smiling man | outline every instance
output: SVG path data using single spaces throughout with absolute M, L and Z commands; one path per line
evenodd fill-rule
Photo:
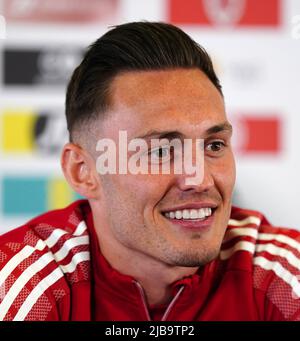
M 118 26 L 109 31 L 90 47 L 82 62 L 74 72 L 68 88 L 66 104 L 66 116 L 71 139 L 62 152 L 62 166 L 65 176 L 72 188 L 88 199 L 76 202 L 64 209 L 46 213 L 0 238 L 0 320 L 174 320 L 180 321 L 217 320 L 300 320 L 300 233 L 294 230 L 272 227 L 261 213 L 230 206 L 235 180 L 235 164 L 231 146 L 232 127 L 226 115 L 221 87 L 209 57 L 203 49 L 181 30 L 171 25 L 160 23 L 135 22 Z M 132 171 L 129 159 L 135 166 L 143 164 L 140 172 Z M 196 165 L 191 173 L 186 166 L 186 160 Z M 129 144 L 120 138 L 125 131 Z M 169 164 L 169 172 L 161 171 L 165 164 Z M 178 162 L 183 160 L 183 167 L 176 169 Z M 181 148 L 188 140 L 190 148 Z M 200 176 L 190 177 L 201 169 Z M 196 160 L 201 153 L 200 164 Z

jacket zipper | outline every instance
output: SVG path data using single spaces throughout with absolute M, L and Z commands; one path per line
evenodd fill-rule
M 138 289 L 141 297 L 145 313 L 146 313 L 147 319 L 148 321 L 152 321 L 148 308 L 145 295 L 144 290 L 138 281 L 133 281 Z M 178 291 L 177 293 L 168 306 L 161 320 L 162 321 L 166 321 L 173 307 L 177 301 L 184 289 L 184 284 Z
M 149 313 L 148 306 L 147 306 L 145 294 L 143 289 L 139 282 L 135 281 L 133 281 L 138 289 L 141 297 L 145 313 L 146 313 L 147 319 L 148 321 L 152 321 L 152 320 Z
M 178 291 L 174 298 L 173 299 L 168 306 L 161 320 L 162 321 L 166 321 L 171 311 L 171 310 L 175 304 L 178 299 L 180 295 L 183 292 L 184 288 L 184 284 Z

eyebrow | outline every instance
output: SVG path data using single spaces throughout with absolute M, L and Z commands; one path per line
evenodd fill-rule
M 145 140 L 157 138 L 160 139 L 166 138 L 167 139 L 176 139 L 174 138 L 184 139 L 185 136 L 180 132 L 178 131 L 168 131 L 150 130 L 144 135 L 137 137 L 138 138 L 145 139 Z M 227 122 L 223 122 L 225 123 L 218 124 L 211 127 L 207 129 L 204 133 L 205 136 L 209 136 L 220 132 L 227 131 L 231 133 L 232 131 L 232 125 Z
M 232 130 L 232 125 L 227 122 L 225 122 L 211 127 L 207 129 L 205 133 L 206 135 L 210 135 L 224 131 L 229 131 L 231 133 L 233 129 Z
M 166 138 L 167 139 L 173 139 L 177 138 L 181 139 L 185 136 L 183 134 L 178 131 L 164 131 L 152 130 L 148 132 L 145 135 L 137 137 L 137 138 L 146 139 L 146 140 L 155 138 L 162 139 Z

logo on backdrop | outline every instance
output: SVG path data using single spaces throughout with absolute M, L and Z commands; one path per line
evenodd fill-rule
M 280 113 L 252 112 L 241 112 L 235 114 L 230 117 L 231 122 L 233 123 L 235 134 L 233 134 L 233 139 L 232 143 L 235 153 L 241 156 L 252 155 L 266 155 L 279 156 L 282 151 L 283 133 L 283 124 Z
M 36 147 L 38 151 L 44 154 L 58 154 L 63 146 L 67 141 L 67 131 L 66 127 L 65 120 L 62 116 L 54 115 L 48 115 L 42 113 L 37 119 L 34 126 L 34 131 L 33 133 L 35 140 Z
M 4 84 L 12 86 L 29 85 L 65 86 L 74 69 L 80 62 L 82 58 L 83 52 L 80 48 L 63 47 L 65 48 L 52 48 L 28 49 L 8 48 L 4 50 Z
M 169 0 L 169 17 L 169 21 L 176 24 L 192 24 L 210 26 L 221 26 L 254 27 L 278 27 L 281 23 L 281 0 L 270 0 L 266 1 L 256 0 L 184 0 Z
M 39 153 L 44 155 L 49 154 L 58 154 L 62 147 L 67 141 L 68 134 L 64 116 L 60 113 L 62 110 L 35 111 L 22 109 L 16 110 L 11 110 L 5 109 L 0 119 L 0 124 L 3 128 L 2 149 L 5 154 L 19 153 L 26 154 Z
M 102 20 L 111 19 L 116 14 L 120 0 L 62 0 L 58 1 L 48 0 L 3 0 L 3 5 L 4 15 L 11 21 L 49 22 L 60 22 L 66 25 L 68 22 L 79 23 L 87 23 L 96 22 L 98 23 Z
M 220 0 L 203 0 L 203 6 L 206 14 L 210 21 L 216 24 L 221 25 L 233 25 L 239 22 L 244 14 L 246 7 L 246 0 L 226 0 L 228 1 Z

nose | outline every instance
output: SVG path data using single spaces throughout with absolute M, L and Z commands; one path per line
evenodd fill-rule
M 213 176 L 210 167 L 205 163 L 204 163 L 201 176 L 197 182 L 196 180 L 198 179 L 194 178 L 193 177 L 193 181 L 189 181 L 193 175 L 184 173 L 178 176 L 177 180 L 177 184 L 178 188 L 182 191 L 186 191 L 193 190 L 196 192 L 202 193 L 203 192 L 208 192 L 215 185 Z

